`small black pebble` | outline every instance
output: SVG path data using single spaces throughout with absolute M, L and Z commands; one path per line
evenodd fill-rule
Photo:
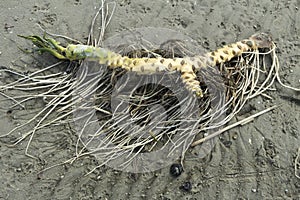
M 181 164 L 172 164 L 170 168 L 170 173 L 173 177 L 177 177 L 180 176 L 183 171 L 183 168 Z
M 232 144 L 232 142 L 230 141 L 224 141 L 223 143 L 225 147 L 229 148 Z
M 183 183 L 179 188 L 184 191 L 188 192 L 191 191 L 192 187 L 192 186 L 191 182 L 187 181 Z

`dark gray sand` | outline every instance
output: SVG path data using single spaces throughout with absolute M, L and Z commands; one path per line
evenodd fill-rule
M 116 171 L 108 167 L 101 167 L 88 176 L 84 175 L 98 164 L 94 157 L 87 157 L 66 165 L 53 168 L 43 173 L 37 174 L 42 169 L 66 160 L 74 155 L 76 136 L 69 126 L 54 126 L 42 131 L 47 134 L 42 134 L 33 141 L 31 147 L 41 160 L 35 160 L 24 155 L 25 141 L 14 147 L 9 147 L 2 142 L 0 144 L 0 199 L 113 199 L 230 199 L 300 199 L 300 180 L 295 175 L 294 163 L 300 143 L 300 94 L 284 88 L 275 83 L 276 91 L 267 92 L 274 100 L 261 97 L 255 98 L 245 106 L 253 114 L 273 105 L 282 105 L 275 110 L 257 118 L 254 122 L 231 130 L 220 137 L 212 152 L 203 159 L 188 159 L 198 148 L 188 153 L 185 163 L 185 172 L 176 179 L 170 176 L 168 167 L 152 173 L 140 174 L 133 174 Z M 270 32 L 277 44 L 283 82 L 296 87 L 300 87 L 300 42 L 300 0 L 282 1 L 263 0 L 258 2 L 228 0 L 216 1 L 206 0 L 202 1 L 196 0 L 181 1 L 177 0 L 152 1 L 144 0 L 118 0 L 116 10 L 106 35 L 111 36 L 121 31 L 139 27 L 163 27 L 172 29 L 188 35 L 209 51 L 225 44 L 240 40 L 258 32 Z M 85 42 L 91 20 L 96 11 L 94 7 L 99 5 L 101 1 L 89 0 L 69 0 L 65 1 L 33 0 L 22 1 L 12 0 L 1 0 L 0 5 L 0 20 L 1 30 L 0 61 L 1 66 L 16 68 L 15 63 L 19 64 L 18 69 L 26 71 L 31 58 L 19 50 L 17 46 L 28 47 L 28 43 L 16 36 L 18 34 L 36 34 L 41 32 L 35 23 L 40 23 L 50 32 L 65 35 Z M 17 112 L 6 116 L 5 105 L 1 105 L 1 116 L 0 120 L 1 134 L 10 127 L 14 127 L 27 115 L 34 113 L 34 105 L 28 113 Z M 192 190 L 188 192 L 178 189 L 186 180 L 192 183 Z M 55 62 L 54 58 L 46 61 L 44 56 L 38 61 L 47 64 Z M 247 115 L 241 113 L 236 119 L 242 119 Z

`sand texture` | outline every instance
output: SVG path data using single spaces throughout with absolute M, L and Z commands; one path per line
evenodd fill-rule
M 233 121 L 239 120 L 273 105 L 281 105 L 274 110 L 259 117 L 247 125 L 235 128 L 220 136 L 212 152 L 203 159 L 196 159 L 197 147 L 188 151 L 184 166 L 184 173 L 176 179 L 169 174 L 169 167 L 150 173 L 136 174 L 117 171 L 105 166 L 98 169 L 86 177 L 85 174 L 97 165 L 97 160 L 91 156 L 80 159 L 71 164 L 62 165 L 39 174 L 40 170 L 72 157 L 77 139 L 71 126 L 52 126 L 44 129 L 40 135 L 33 140 L 30 151 L 35 151 L 39 156 L 38 160 L 27 157 L 24 153 L 26 141 L 9 148 L 4 141 L 0 141 L 0 199 L 18 200 L 25 199 L 107 199 L 111 200 L 140 199 L 174 200 L 181 199 L 191 200 L 202 199 L 300 199 L 300 180 L 295 175 L 294 163 L 300 143 L 300 93 L 284 88 L 280 84 L 274 83 L 275 91 L 267 91 L 272 100 L 261 96 L 248 102 L 243 111 Z M 229 43 L 244 39 L 257 32 L 271 32 L 278 47 L 278 55 L 281 67 L 280 74 L 283 82 L 296 87 L 300 87 L 300 0 L 282 1 L 263 0 L 259 1 L 213 0 L 161 0 L 157 1 L 141 0 L 117 0 L 115 13 L 106 33 L 106 38 L 122 31 L 142 27 L 162 27 L 172 29 L 187 35 L 195 40 L 199 46 L 208 51 Z M 35 56 L 37 60 L 21 51 L 18 47 L 30 48 L 29 43 L 16 35 L 42 34 L 36 23 L 42 25 L 47 31 L 67 36 L 85 42 L 89 31 L 89 26 L 100 2 L 95 0 L 68 0 L 64 1 L 54 0 L 29 0 L 25 1 L 9 0 L 1 0 L 0 5 L 0 53 L 0 65 L 21 71 L 30 72 L 57 61 L 49 55 Z M 0 134 L 22 122 L 27 117 L 36 112 L 34 103 L 29 110 L 7 113 L 7 104 L 1 103 Z M 181 185 L 188 181 L 193 185 L 191 191 L 183 191 Z

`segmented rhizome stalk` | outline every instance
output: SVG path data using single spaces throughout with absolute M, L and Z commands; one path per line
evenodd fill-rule
M 43 51 L 48 51 L 59 59 L 78 60 L 86 59 L 99 62 L 99 64 L 104 64 L 111 68 L 121 68 L 128 71 L 132 71 L 143 74 L 150 74 L 164 72 L 179 71 L 181 74 L 182 80 L 186 85 L 186 87 L 200 97 L 202 97 L 203 93 L 201 89 L 199 80 L 197 80 L 196 72 L 208 66 L 213 67 L 219 64 L 227 62 L 233 58 L 239 56 L 243 53 L 261 48 L 272 48 L 272 39 L 270 35 L 265 33 L 259 33 L 253 35 L 248 39 L 227 45 L 212 52 L 203 55 L 199 55 L 191 57 L 175 58 L 165 58 L 161 57 L 149 58 L 130 58 L 119 54 L 104 48 L 85 45 L 79 45 L 69 44 L 66 48 L 61 46 L 54 39 L 48 38 L 43 38 L 36 36 L 21 36 L 27 39 L 32 40 L 34 44 L 38 46 Z

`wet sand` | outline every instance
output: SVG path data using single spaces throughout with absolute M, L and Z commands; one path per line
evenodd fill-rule
M 54 126 L 45 130 L 32 144 L 33 151 L 38 151 L 39 161 L 28 157 L 24 153 L 26 142 L 21 143 L 14 147 L 9 147 L 0 141 L 0 199 L 165 199 L 300 199 L 300 180 L 295 176 L 294 163 L 300 143 L 300 120 L 299 93 L 286 89 L 276 83 L 273 87 L 277 90 L 266 92 L 273 100 L 262 97 L 256 98 L 247 103 L 246 108 L 253 114 L 272 105 L 281 105 L 273 111 L 263 115 L 247 125 L 235 128 L 220 137 L 212 152 L 203 159 L 195 159 L 192 155 L 197 151 L 197 147 L 188 152 L 183 174 L 177 178 L 170 176 L 168 167 L 152 173 L 133 174 L 116 171 L 107 167 L 101 167 L 88 176 L 83 176 L 97 165 L 97 160 L 92 157 L 82 158 L 71 164 L 56 167 L 41 174 L 37 174 L 42 169 L 73 157 L 76 139 L 71 126 Z M 212 50 L 223 45 L 246 38 L 257 32 L 271 32 L 278 47 L 278 55 L 281 66 L 280 74 L 284 83 L 299 87 L 300 73 L 299 63 L 300 59 L 300 14 L 299 10 L 300 4 L 298 0 L 276 2 L 264 0 L 257 3 L 246 1 L 194 1 L 182 1 L 176 0 L 151 2 L 144 0 L 118 0 L 115 13 L 105 36 L 111 36 L 124 30 L 141 27 L 164 27 L 179 31 L 191 37 L 206 50 Z M 98 6 L 100 2 L 93 0 L 60 1 L 34 0 L 23 1 L 5 0 L 0 3 L 1 26 L 0 65 L 26 71 L 35 69 L 30 64 L 33 58 L 19 50 L 17 46 L 26 47 L 29 44 L 15 35 L 20 34 L 29 34 L 42 33 L 35 23 L 40 24 L 49 31 L 85 41 L 89 30 L 89 25 L 96 11 L 93 7 Z M 34 111 L 34 105 L 30 110 L 15 112 L 8 116 L 5 109 L 9 105 L 1 105 L 1 114 L 0 123 L 2 131 L 15 126 Z M 186 181 L 192 182 L 192 190 L 188 192 L 178 188 Z M 43 65 L 53 63 L 54 59 L 42 57 L 37 61 Z M 241 113 L 236 119 L 243 119 L 248 113 Z

